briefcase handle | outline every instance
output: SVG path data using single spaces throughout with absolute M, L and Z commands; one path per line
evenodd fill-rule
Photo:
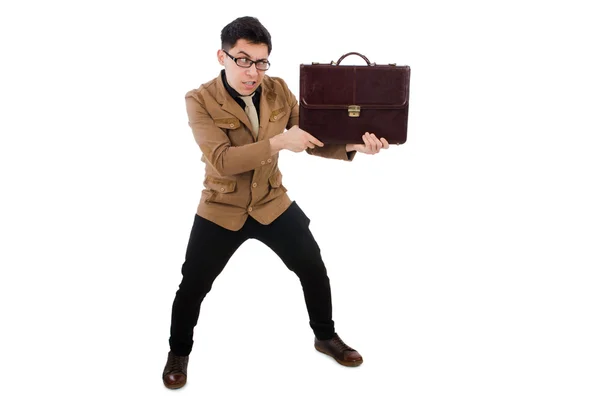
M 367 58 L 367 57 L 357 52 L 350 52 L 345 54 L 341 57 L 340 57 L 336 64 L 337 65 L 339 65 L 342 60 L 349 55 L 357 55 L 364 59 L 369 66 L 373 66 Z

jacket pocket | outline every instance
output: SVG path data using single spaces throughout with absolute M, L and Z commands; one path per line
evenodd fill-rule
M 236 180 L 231 180 L 216 178 L 211 176 L 207 176 L 205 180 L 205 186 L 209 189 L 215 192 L 220 193 L 231 193 L 235 191 L 236 187 Z
M 285 107 L 278 109 L 272 111 L 270 116 L 269 119 L 270 122 L 278 121 L 282 119 L 283 119 L 287 112 L 287 108 Z
M 240 121 L 236 118 L 217 118 L 219 119 L 214 119 L 214 121 L 217 127 L 225 129 L 236 129 L 240 127 Z

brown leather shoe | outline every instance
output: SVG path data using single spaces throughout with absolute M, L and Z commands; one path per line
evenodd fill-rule
M 319 340 L 315 338 L 315 349 L 332 357 L 340 364 L 346 366 L 355 367 L 360 365 L 364 362 L 362 356 L 354 349 L 345 344 L 336 333 L 332 339 L 324 340 Z
M 163 382 L 166 387 L 170 389 L 177 389 L 182 387 L 186 384 L 187 378 L 187 369 L 189 358 L 189 356 L 177 356 L 170 352 L 168 353 L 168 359 L 163 372 Z

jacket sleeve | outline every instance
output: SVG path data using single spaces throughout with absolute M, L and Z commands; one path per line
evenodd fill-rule
M 185 98 L 189 123 L 196 141 L 206 159 L 216 170 L 221 176 L 230 176 L 246 172 L 260 167 L 271 155 L 270 140 L 261 140 L 257 142 L 241 146 L 232 146 L 227 134 L 217 126 L 207 111 L 201 95 L 188 93 Z
M 322 147 L 316 147 L 313 149 L 306 149 L 307 154 L 328 158 L 348 161 L 352 161 L 357 152 L 355 151 L 347 152 L 345 146 L 341 144 L 327 144 Z M 296 98 L 286 86 L 285 87 L 288 97 L 288 102 L 291 108 L 291 113 L 287 128 L 291 128 L 299 123 L 299 106 Z

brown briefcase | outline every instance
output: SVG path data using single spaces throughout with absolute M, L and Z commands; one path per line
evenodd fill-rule
M 317 63 L 300 65 L 300 98 L 299 127 L 327 144 L 363 143 L 362 136 L 365 132 L 372 132 L 379 138 L 383 137 L 391 144 L 402 144 L 406 142 L 409 98 L 410 66 L 380 65 L 371 62 L 363 55 L 353 51 L 344 55 L 335 63 L 321 64 Z M 366 61 L 367 65 L 339 65 L 343 59 L 352 54 L 360 56 Z

